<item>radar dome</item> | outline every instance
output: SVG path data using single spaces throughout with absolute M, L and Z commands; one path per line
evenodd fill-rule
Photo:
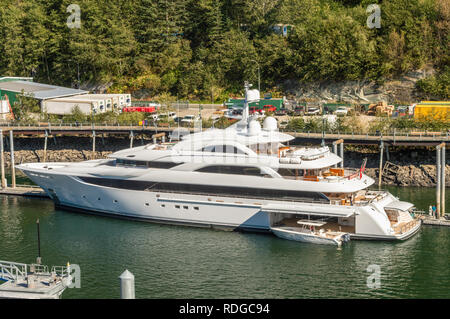
M 263 123 L 263 126 L 264 130 L 269 131 L 273 131 L 277 130 L 277 120 L 273 117 L 266 117 L 266 118 Z
M 249 124 L 249 131 L 248 129 L 249 135 L 255 136 L 253 135 L 258 135 L 261 131 L 261 126 L 259 122 L 255 120 L 251 120 Z

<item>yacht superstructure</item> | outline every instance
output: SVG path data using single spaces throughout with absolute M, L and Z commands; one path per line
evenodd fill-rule
M 180 142 L 153 144 L 124 150 L 111 154 L 108 159 L 71 163 L 43 163 L 23 164 L 18 167 L 31 179 L 48 193 L 57 206 L 121 217 L 176 224 L 186 224 L 205 227 L 267 231 L 279 227 L 297 227 L 299 220 L 317 220 L 326 221 L 327 232 L 344 232 L 355 238 L 392 240 L 409 238 L 419 230 L 421 223 L 410 215 L 413 204 L 401 201 L 387 191 L 371 191 L 366 189 L 374 183 L 373 179 L 363 173 L 363 168 L 356 170 L 335 168 L 342 160 L 327 147 L 310 148 L 289 146 L 292 136 L 279 132 L 275 118 L 266 117 L 262 126 L 258 121 L 248 115 L 248 102 L 255 98 L 255 91 L 246 89 L 246 104 L 241 121 L 226 129 L 212 129 L 184 136 Z

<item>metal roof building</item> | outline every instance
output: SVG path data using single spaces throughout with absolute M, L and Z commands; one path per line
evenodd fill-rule
M 56 98 L 89 93 L 90 92 L 77 89 L 68 88 L 38 83 L 20 80 L 18 81 L 0 82 L 0 92 L 2 96 L 9 93 L 14 93 L 11 95 L 16 95 L 21 93 L 23 91 L 25 95 L 28 95 L 36 99 L 41 100 Z M 11 102 L 12 96 L 8 96 Z

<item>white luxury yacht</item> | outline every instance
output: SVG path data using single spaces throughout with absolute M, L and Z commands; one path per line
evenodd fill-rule
M 266 116 L 263 125 L 248 115 L 248 102 L 259 99 L 258 90 L 249 90 L 246 84 L 246 103 L 241 121 L 226 129 L 212 129 L 184 136 L 178 143 L 159 143 L 127 149 L 111 154 L 108 159 L 71 163 L 41 163 L 23 164 L 18 167 L 32 180 L 46 191 L 58 207 L 121 217 L 165 223 L 190 225 L 237 230 L 268 231 L 274 230 L 276 234 L 299 226 L 299 222 L 316 226 L 312 235 L 334 237 L 330 234 L 349 234 L 351 238 L 393 240 L 409 238 L 420 229 L 420 221 L 410 216 L 413 204 L 401 201 L 388 192 L 367 190 L 375 181 L 363 173 L 363 169 L 351 169 L 335 168 L 342 159 L 325 147 L 310 148 L 289 146 L 289 141 L 295 138 L 290 135 L 278 132 L 276 119 Z

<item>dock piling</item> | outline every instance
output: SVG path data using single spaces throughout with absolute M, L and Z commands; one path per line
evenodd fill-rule
M 5 169 L 4 154 L 4 152 L 3 135 L 3 131 L 4 130 L 0 129 L 0 158 L 1 176 L 1 188 L 4 189 L 6 188 Z
M 341 164 L 340 164 L 342 169 L 343 167 L 344 169 L 344 142 L 342 139 L 342 142 L 340 144 L 340 155 L 342 159 Z
M 45 133 L 44 144 L 44 151 L 43 162 L 47 162 L 47 152 L 48 136 L 48 132 L 46 129 Z
M 11 168 L 12 187 L 12 188 L 16 188 L 16 184 L 15 167 L 14 151 L 13 134 L 13 130 L 11 130 L 9 131 L 10 135 L 10 150 Z
M 133 148 L 134 132 L 133 131 L 130 131 L 130 148 Z
M 436 147 L 436 214 L 435 218 L 439 218 L 440 217 L 441 199 L 441 144 Z
M 441 207 L 442 205 L 441 212 L 441 216 L 445 216 L 445 189 L 446 185 L 445 181 L 446 167 L 446 145 L 444 142 L 441 149 L 441 158 L 442 162 L 441 169 L 441 194 L 442 200 Z
M 380 142 L 380 154 L 379 171 L 379 175 L 378 186 L 381 187 L 382 176 L 383 168 L 382 170 L 383 164 L 383 156 L 384 144 L 382 139 Z
M 92 132 L 93 141 L 92 144 L 92 159 L 95 159 L 96 158 L 95 154 L 96 150 L 96 134 L 94 129 Z
M 134 276 L 130 271 L 126 270 L 119 276 L 121 287 L 121 299 L 135 299 L 135 289 Z

